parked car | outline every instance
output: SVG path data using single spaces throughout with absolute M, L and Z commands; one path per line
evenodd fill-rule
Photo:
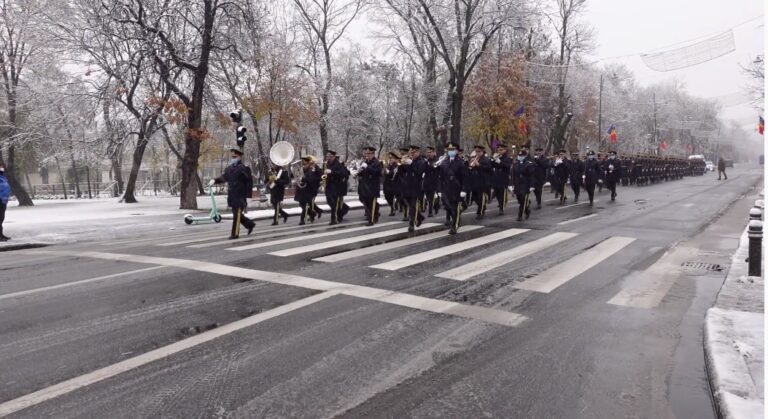
M 716 167 L 712 161 L 706 161 L 706 167 L 707 171 L 715 171 Z

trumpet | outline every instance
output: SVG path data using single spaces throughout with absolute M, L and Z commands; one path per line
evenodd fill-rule
M 435 168 L 439 167 L 442 163 L 447 157 L 447 156 L 448 155 L 444 154 L 437 159 L 437 160 L 433 165 L 434 169 Z
M 327 166 L 327 162 L 325 160 L 323 163 L 322 170 L 323 174 L 321 175 L 321 179 L 323 187 L 325 187 L 327 183 L 327 180 L 328 176 L 325 172 Z
M 492 160 L 496 160 L 501 156 L 499 152 L 495 152 L 492 156 Z
M 469 166 L 474 168 L 479 166 L 479 160 L 480 156 L 476 154 L 475 154 L 469 164 Z

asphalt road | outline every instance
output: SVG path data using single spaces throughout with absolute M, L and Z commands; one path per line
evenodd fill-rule
M 329 227 L 326 219 L 299 229 L 296 218 L 275 229 L 261 222 L 252 236 L 226 242 L 228 225 L 180 226 L 175 232 L 138 230 L 132 238 L 0 253 L 0 416 L 76 418 L 193 417 L 357 417 L 714 418 L 703 361 L 701 334 L 704 311 L 712 304 L 725 274 L 729 256 L 746 221 L 726 210 L 746 202 L 762 179 L 761 167 L 735 167 L 727 181 L 717 181 L 713 174 L 639 188 L 620 188 L 616 203 L 603 191 L 593 209 L 584 204 L 558 207 L 553 195 L 545 193 L 545 209 L 535 210 L 530 220 L 516 223 L 512 210 L 499 217 L 492 205 L 485 220 L 474 220 L 474 207 L 465 213 L 462 233 L 450 238 L 442 225 L 443 213 L 411 235 L 397 217 L 385 217 L 377 227 L 365 228 L 359 210 L 339 227 Z M 685 268 L 687 261 L 721 266 Z

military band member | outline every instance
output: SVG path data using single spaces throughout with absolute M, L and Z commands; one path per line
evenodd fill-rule
M 398 211 L 402 213 L 403 215 L 402 221 L 406 222 L 409 220 L 408 207 L 407 202 L 403 195 L 404 181 L 405 180 L 401 172 L 399 175 L 399 183 L 396 194 Z M 410 149 L 407 147 L 402 147 L 398 149 L 401 157 L 400 164 L 401 166 L 404 160 L 409 159 Z
M 571 154 L 571 159 L 569 160 L 570 180 L 571 188 L 574 194 L 574 202 L 578 204 L 581 189 L 583 184 L 584 168 L 584 163 L 579 157 L 579 152 L 575 152 Z
M 379 212 L 378 199 L 380 195 L 382 167 L 379 161 L 375 156 L 376 148 L 368 146 L 364 148 L 364 160 L 357 173 L 359 199 L 365 208 L 365 213 L 367 222 L 366 226 L 372 226 L 379 221 Z
M 390 208 L 390 212 L 389 216 L 396 216 L 397 206 L 400 201 L 396 198 L 400 191 L 399 184 L 399 178 L 397 177 L 400 160 L 400 155 L 395 152 L 390 152 L 388 162 L 384 170 L 384 175 L 383 190 L 385 198 Z
M 293 200 L 298 202 L 301 209 L 301 217 L 299 225 L 305 225 L 308 217 L 312 223 L 317 215 L 314 202 L 319 190 L 322 174 L 322 170 L 316 166 L 316 160 L 314 156 L 306 156 L 301 158 L 302 162 L 302 178 L 297 181 L 296 186 L 296 192 Z
M 423 221 L 424 217 L 421 212 L 421 207 L 424 195 L 422 182 L 426 170 L 427 162 L 421 155 L 421 149 L 419 146 L 411 145 L 408 159 L 403 159 L 399 170 L 401 173 L 403 189 L 402 191 L 403 197 L 407 204 L 407 211 L 409 226 L 409 232 L 415 231 L 415 227 L 420 226 Z
M 530 215 L 530 207 L 532 200 L 531 195 L 535 193 L 536 177 L 536 168 L 535 163 L 530 160 L 526 149 L 522 149 L 518 152 L 517 161 L 513 166 L 512 171 L 512 179 L 514 187 L 514 192 L 519 205 L 517 221 L 522 221 L 524 216 L 527 219 Z
M 446 225 L 450 227 L 449 234 L 455 235 L 460 227 L 461 214 L 465 205 L 464 200 L 467 194 L 467 167 L 464 161 L 459 157 L 458 150 L 458 146 L 454 143 L 448 143 L 446 147 L 447 156 L 438 167 L 439 189 L 443 205 L 446 212 Z
M 587 159 L 585 163 L 584 185 L 588 195 L 589 201 L 589 205 L 593 207 L 594 199 L 595 187 L 603 182 L 602 178 L 603 174 L 601 164 L 597 159 L 597 157 L 594 151 L 591 150 L 587 152 Z
M 492 173 L 492 168 L 490 160 L 485 154 L 485 147 L 481 145 L 474 146 L 475 157 L 471 158 L 468 164 L 468 179 L 470 190 L 471 199 L 477 206 L 476 218 L 481 219 L 484 217 L 488 199 L 489 184 L 490 176 Z
M 492 171 L 492 185 L 494 195 L 498 203 L 499 215 L 503 215 L 508 201 L 508 189 L 510 185 L 510 180 L 512 164 L 512 160 L 509 156 L 506 144 L 499 144 L 496 153 L 491 161 Z
M 553 180 L 557 191 L 556 195 L 560 198 L 560 204 L 562 205 L 566 202 L 567 198 L 565 193 L 567 184 L 570 174 L 569 163 L 567 159 L 567 153 L 565 149 L 560 149 L 553 163 L 553 169 L 554 173 Z
M 242 151 L 230 148 L 231 156 L 230 164 L 225 170 L 222 176 L 209 181 L 209 188 L 216 184 L 227 183 L 228 187 L 227 202 L 233 213 L 233 221 L 231 233 L 229 239 L 237 239 L 239 235 L 241 223 L 247 230 L 250 235 L 256 223 L 242 213 L 247 209 L 247 198 L 251 197 L 253 186 L 252 174 L 250 168 L 242 164 Z
M 550 166 L 550 161 L 544 155 L 543 148 L 536 148 L 534 151 L 534 155 L 532 161 L 535 166 L 534 184 L 533 187 L 535 188 L 534 193 L 537 205 L 536 208 L 541 209 L 543 187 L 546 181 L 547 173 Z
M 435 165 L 438 159 L 436 155 L 434 147 L 428 146 L 426 149 L 426 159 L 427 163 L 426 170 L 423 181 L 423 186 L 425 197 L 424 203 L 426 208 L 422 208 L 422 211 L 426 209 L 428 213 L 427 217 L 433 217 L 433 215 L 438 213 L 439 207 L 440 205 L 437 199 L 438 175 L 438 170 Z
M 342 163 L 338 160 L 337 153 L 329 150 L 326 156 L 326 164 L 324 172 L 325 180 L 325 191 L 327 202 L 331 210 L 331 218 L 330 225 L 334 225 L 338 224 L 343 216 L 341 214 L 343 204 L 343 198 L 346 193 L 346 180 L 348 176 L 348 171 Z
M 272 225 L 278 225 L 278 219 L 282 216 L 284 224 L 288 218 L 288 213 L 282 209 L 282 202 L 284 199 L 286 187 L 291 183 L 290 171 L 275 165 L 274 164 L 268 177 L 267 182 L 270 192 L 270 202 L 272 205 L 274 210 L 273 221 Z
M 617 157 L 617 153 L 614 151 L 610 151 L 606 160 L 603 165 L 605 176 L 605 184 L 611 193 L 611 201 L 614 201 L 617 195 L 616 190 L 617 185 L 621 177 L 621 165 L 620 161 Z

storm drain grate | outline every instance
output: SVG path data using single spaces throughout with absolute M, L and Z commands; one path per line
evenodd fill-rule
M 715 272 L 719 272 L 725 269 L 725 267 L 721 265 L 717 264 L 700 262 L 685 262 L 680 265 L 685 268 L 697 270 L 711 271 Z

